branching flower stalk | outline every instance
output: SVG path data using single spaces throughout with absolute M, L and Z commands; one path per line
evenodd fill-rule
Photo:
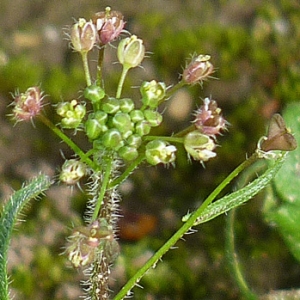
M 117 224 L 120 198 L 118 187 L 141 163 L 146 162 L 151 165 L 174 165 L 176 158 L 177 144 L 183 144 L 189 158 L 198 161 L 202 164 L 216 156 L 217 136 L 227 129 L 227 123 L 216 101 L 209 97 L 204 98 L 203 103 L 194 113 L 192 125 L 169 137 L 150 135 L 152 129 L 161 125 L 163 121 L 163 115 L 159 111 L 159 106 L 170 98 L 177 90 L 186 85 L 203 84 L 214 71 L 210 56 L 201 54 L 194 57 L 184 70 L 180 82 L 167 90 L 165 83 L 154 80 L 143 82 L 140 87 L 140 99 L 122 98 L 122 91 L 128 72 L 142 63 L 145 55 L 145 48 L 143 40 L 134 35 L 120 40 L 117 49 L 117 57 L 123 68 L 114 97 L 107 94 L 102 76 L 102 68 L 105 52 L 110 49 L 109 45 L 121 36 L 125 25 L 122 13 L 107 8 L 102 12 L 96 13 L 90 22 L 82 18 L 72 26 L 70 35 L 72 48 L 82 56 L 86 82 L 86 86 L 82 98 L 63 101 L 56 106 L 56 112 L 61 118 L 60 123 L 56 126 L 41 113 L 43 94 L 38 87 L 32 87 L 23 93 L 14 96 L 13 113 L 15 121 L 29 121 L 36 116 L 74 151 L 75 158 L 66 160 L 61 168 L 60 181 L 70 185 L 76 185 L 83 177 L 88 176 L 88 185 L 87 192 L 90 197 L 87 203 L 84 225 L 75 227 L 68 238 L 65 253 L 75 268 L 81 268 L 86 276 L 85 287 L 86 299 L 97 300 L 109 299 L 109 280 L 112 265 L 119 253 L 119 247 L 117 241 Z M 289 151 L 295 149 L 296 145 L 292 135 L 285 130 L 280 116 L 276 116 L 267 136 L 259 141 L 256 153 L 234 170 L 212 193 L 196 212 L 183 217 L 184 224 L 123 288 L 115 299 L 123 299 L 151 266 L 153 268 L 160 258 L 186 233 L 194 226 L 207 221 L 247 201 L 260 190 L 273 178 L 283 162 L 285 156 L 281 151 Z M 258 159 L 275 159 L 274 166 L 268 169 L 260 178 L 255 180 L 244 188 L 212 203 L 223 189 L 244 169 Z M 90 142 L 90 148 L 86 153 L 70 138 L 63 131 L 71 130 L 76 134 L 85 134 Z M 96 47 L 99 51 L 96 81 L 91 77 L 89 69 L 88 52 Z

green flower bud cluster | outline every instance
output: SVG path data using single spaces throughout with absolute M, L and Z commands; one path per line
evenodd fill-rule
M 133 160 L 137 158 L 139 153 L 138 150 L 142 143 L 142 137 L 150 133 L 152 127 L 155 127 L 160 125 L 163 119 L 162 115 L 157 111 L 150 107 L 149 108 L 145 107 L 141 109 L 137 109 L 132 99 L 128 98 L 117 99 L 117 98 L 108 97 L 108 98 L 103 99 L 99 105 L 100 109 L 96 112 L 90 113 L 85 123 L 85 130 L 88 137 L 99 149 L 105 148 L 116 151 L 121 158 L 127 161 Z

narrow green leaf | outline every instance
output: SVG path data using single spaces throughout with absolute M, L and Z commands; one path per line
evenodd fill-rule
M 0 220 L 0 300 L 8 300 L 8 280 L 6 267 L 7 263 L 7 256 L 8 248 L 11 238 L 13 227 L 17 219 L 18 215 L 22 209 L 31 199 L 35 198 L 44 191 L 48 189 L 51 184 L 51 180 L 46 175 L 40 175 L 35 178 L 29 183 L 25 186 L 13 194 L 3 209 L 2 214 Z
M 194 226 L 208 221 L 240 205 L 249 200 L 259 192 L 274 178 L 276 174 L 282 166 L 285 160 L 287 153 L 279 157 L 275 162 L 273 166 L 269 167 L 263 174 L 243 188 L 224 197 L 210 204 L 196 220 Z

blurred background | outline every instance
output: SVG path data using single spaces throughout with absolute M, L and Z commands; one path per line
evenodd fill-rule
M 184 151 L 179 151 L 175 168 L 141 166 L 120 188 L 123 198 L 121 209 L 124 215 L 120 223 L 120 236 L 121 254 L 116 264 L 111 287 L 116 293 L 135 272 L 180 226 L 182 216 L 197 207 L 222 180 L 255 149 L 257 141 L 265 132 L 265 126 L 273 113 L 279 112 L 290 102 L 298 101 L 300 92 L 300 4 L 298 0 L 265 1 L 225 0 L 134 0 L 130 1 L 56 0 L 1 0 L 0 25 L 0 181 L 1 204 L 7 200 L 13 189 L 17 189 L 26 181 L 41 171 L 55 177 L 65 158 L 71 158 L 73 153 L 39 122 L 14 124 L 9 115 L 11 111 L 12 93 L 25 91 L 28 87 L 38 85 L 46 93 L 44 113 L 57 124 L 55 109 L 50 105 L 80 97 L 85 84 L 80 57 L 69 48 L 68 29 L 80 16 L 88 19 L 108 6 L 123 13 L 128 31 L 143 39 L 148 52 L 142 68 L 133 69 L 126 81 L 124 96 L 138 98 L 138 87 L 145 79 L 163 81 L 169 86 L 175 84 L 193 54 L 209 54 L 216 69 L 214 78 L 203 84 L 181 90 L 163 107 L 165 124 L 154 133 L 164 135 L 175 133 L 191 124 L 193 110 L 201 105 L 203 99 L 210 96 L 217 101 L 230 125 L 227 132 L 218 139 L 217 157 L 203 166 L 196 162 L 189 162 Z M 68 267 L 62 252 L 66 237 L 73 225 L 81 223 L 87 196 L 77 188 L 71 189 L 56 183 L 42 201 L 36 202 L 23 213 L 28 221 L 19 223 L 13 237 L 9 259 L 9 272 L 13 281 L 11 285 L 14 299 L 77 299 L 82 293 L 78 283 L 82 276 L 81 272 Z M 231 278 L 224 250 L 225 237 L 224 230 L 226 216 L 222 216 L 198 228 L 198 232 L 179 242 L 177 249 L 169 252 L 164 258 L 140 283 L 144 288 L 134 288 L 134 299 L 240 299 L 239 291 Z M 283 243 L 277 231 L 266 224 L 261 214 L 263 193 L 238 211 L 236 226 L 238 252 L 249 284 L 259 295 L 275 289 L 296 288 L 299 283 L 300 268 Z M 114 94 L 120 74 L 120 67 L 116 62 L 115 48 L 106 54 L 104 76 L 108 93 Z M 78 133 L 74 139 L 84 150 L 89 147 L 84 136 Z M 90 54 L 92 73 L 97 51 Z

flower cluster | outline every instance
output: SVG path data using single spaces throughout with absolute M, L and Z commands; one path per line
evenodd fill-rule
M 123 20 L 123 15 L 119 12 L 115 11 L 111 11 L 109 7 L 103 12 L 99 12 L 95 14 L 92 20 L 88 21 L 81 17 L 72 27 L 70 36 L 73 49 L 78 52 L 83 53 L 90 51 L 94 46 L 97 42 L 101 46 L 109 43 L 115 40 L 121 33 L 124 27 L 125 23 Z

